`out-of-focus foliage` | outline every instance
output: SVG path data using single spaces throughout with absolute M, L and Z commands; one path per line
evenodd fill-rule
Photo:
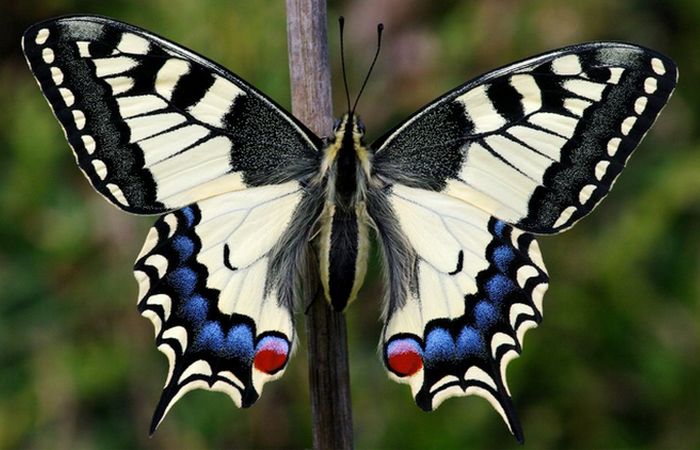
M 680 68 L 680 87 L 604 204 L 589 218 L 565 235 L 540 239 L 552 281 L 546 300 L 544 325 L 528 334 L 524 355 L 509 370 L 512 392 L 525 428 L 528 448 L 699 448 L 700 439 L 700 147 L 697 124 L 700 117 L 700 56 L 700 3 L 694 0 L 561 2 L 552 0 L 431 2 L 414 0 L 357 0 L 330 4 L 329 18 L 337 114 L 343 110 L 335 19 L 340 14 L 347 16 L 349 78 L 355 93 L 374 49 L 376 22 L 386 23 L 384 51 L 359 108 L 368 126 L 370 140 L 434 97 L 481 72 L 542 51 L 580 41 L 612 39 L 641 43 L 674 57 Z M 135 311 L 136 286 L 130 268 L 153 219 L 123 215 L 98 197 L 79 173 L 61 132 L 22 59 L 19 44 L 21 31 L 35 21 L 66 13 L 99 13 L 138 24 L 194 49 L 224 64 L 284 105 L 289 105 L 284 2 L 161 0 L 156 1 L 36 0 L 0 3 L 0 325 L 0 448 L 307 448 L 311 442 L 304 341 L 283 379 L 267 386 L 261 400 L 250 410 L 238 410 L 224 395 L 197 391 L 179 402 L 151 440 L 146 429 L 166 372 L 166 360 L 154 349 L 152 326 Z M 474 397 L 448 401 L 435 413 L 426 414 L 414 407 L 407 387 L 389 382 L 376 355 L 381 289 L 375 263 L 360 298 L 348 311 L 353 403 L 357 448 L 517 448 L 500 419 L 485 401 Z M 304 340 L 304 319 L 299 315 L 299 330 Z

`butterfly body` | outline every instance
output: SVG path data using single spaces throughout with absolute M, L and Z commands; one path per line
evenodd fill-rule
M 80 167 L 95 189 L 114 205 L 134 214 L 160 214 L 133 268 L 139 287 L 138 310 L 154 324 L 157 348 L 169 358 L 167 381 L 151 425 L 153 431 L 176 401 L 189 390 L 200 388 L 224 392 L 239 406 L 250 406 L 259 396 L 265 383 L 282 376 L 296 343 L 293 315 L 295 300 L 321 283 L 326 300 L 340 312 L 355 298 L 366 273 L 370 230 L 376 235 L 384 268 L 385 295 L 381 351 L 390 378 L 409 385 L 417 405 L 431 411 L 447 398 L 475 394 L 488 399 L 519 441 L 523 437 L 506 383 L 506 365 L 521 353 L 525 331 L 540 324 L 548 276 L 534 234 L 556 234 L 569 228 L 593 210 L 608 193 L 631 155 L 670 97 L 678 78 L 675 63 L 661 53 L 631 44 L 599 42 L 561 48 L 499 68 L 462 85 L 430 103 L 369 146 L 363 142 L 364 128 L 353 110 L 343 117 L 325 142 L 269 98 L 231 72 L 204 57 L 140 28 L 102 17 L 76 15 L 35 24 L 24 33 L 23 48 L 30 67 L 62 127 Z
M 355 113 L 348 112 L 338 120 L 326 147 L 324 148 L 319 177 L 325 185 L 325 205 L 320 222 L 319 244 L 318 242 L 321 281 L 327 301 L 337 310 L 341 311 L 356 298 L 366 273 L 369 247 L 369 229 L 370 219 L 367 213 L 367 191 L 371 175 L 371 151 L 363 141 L 364 129 Z

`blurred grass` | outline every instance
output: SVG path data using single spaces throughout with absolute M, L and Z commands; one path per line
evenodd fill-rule
M 543 326 L 528 335 L 525 353 L 509 370 L 511 389 L 526 432 L 528 448 L 700 448 L 700 184 L 700 143 L 698 139 L 700 59 L 696 58 L 700 24 L 700 3 L 694 0 L 557 2 L 552 0 L 435 2 L 358 0 L 332 3 L 328 12 L 337 114 L 343 112 L 335 16 L 346 15 L 351 88 L 357 89 L 374 48 L 376 22 L 387 24 L 383 53 L 360 107 L 371 140 L 429 100 L 482 71 L 549 49 L 586 40 L 616 39 L 640 43 L 671 55 L 679 64 L 681 77 L 678 91 L 604 204 L 579 226 L 561 236 L 539 239 L 552 278 Z M 23 62 L 18 44 L 22 30 L 35 21 L 66 13 L 99 13 L 138 24 L 194 49 L 225 65 L 287 107 L 289 103 L 284 2 L 209 1 L 134 1 L 40 0 L 0 5 L 0 280 L 0 448 L 297 448 L 311 445 L 304 342 L 283 379 L 267 386 L 261 400 L 251 410 L 237 410 L 224 395 L 196 391 L 181 400 L 151 440 L 146 431 L 166 370 L 166 360 L 154 349 L 151 325 L 135 312 L 136 287 L 130 268 L 153 219 L 122 215 L 96 195 L 78 172 L 61 132 Z M 407 387 L 389 382 L 376 354 L 380 291 L 375 264 L 359 300 L 348 311 L 354 416 L 357 448 L 518 448 L 499 418 L 485 401 L 474 397 L 446 402 L 438 411 L 426 415 L 413 405 Z M 303 341 L 303 319 L 300 315 L 298 327 Z

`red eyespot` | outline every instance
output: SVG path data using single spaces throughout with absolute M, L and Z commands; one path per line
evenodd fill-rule
M 258 343 L 254 360 L 254 367 L 260 371 L 269 374 L 273 374 L 284 367 L 287 361 L 289 352 L 289 345 L 285 339 L 273 336 L 267 336 Z
M 389 369 L 399 376 L 410 376 L 421 370 L 423 366 L 422 351 L 418 343 L 414 339 L 406 338 L 392 341 L 387 347 L 387 360 Z

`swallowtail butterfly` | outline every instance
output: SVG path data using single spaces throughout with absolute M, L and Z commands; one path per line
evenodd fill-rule
M 366 274 L 370 228 L 376 234 L 385 264 L 386 292 L 381 351 L 390 378 L 409 385 L 418 407 L 431 411 L 449 396 L 482 395 L 494 406 L 518 440 L 523 438 L 504 376 L 508 362 L 521 353 L 524 332 L 540 323 L 548 277 L 534 234 L 556 234 L 573 226 L 607 195 L 631 154 L 668 100 L 678 79 L 676 65 L 663 54 L 634 45 L 609 42 L 588 43 L 555 50 L 497 69 L 462 85 L 431 102 L 371 145 L 365 145 L 363 125 L 353 110 L 343 115 L 328 139 L 319 138 L 285 110 L 242 79 L 208 59 L 145 30 L 102 17 L 76 16 L 45 21 L 29 28 L 22 39 L 26 59 L 74 151 L 80 169 L 101 196 L 128 213 L 159 215 L 133 268 L 139 287 L 138 310 L 155 325 L 157 347 L 170 360 L 167 380 L 153 419 L 153 431 L 176 401 L 188 391 L 198 388 L 226 392 L 240 408 L 256 402 L 265 383 L 282 376 L 295 345 L 293 314 L 295 299 L 313 276 L 319 276 L 326 300 L 339 312 L 354 300 Z

